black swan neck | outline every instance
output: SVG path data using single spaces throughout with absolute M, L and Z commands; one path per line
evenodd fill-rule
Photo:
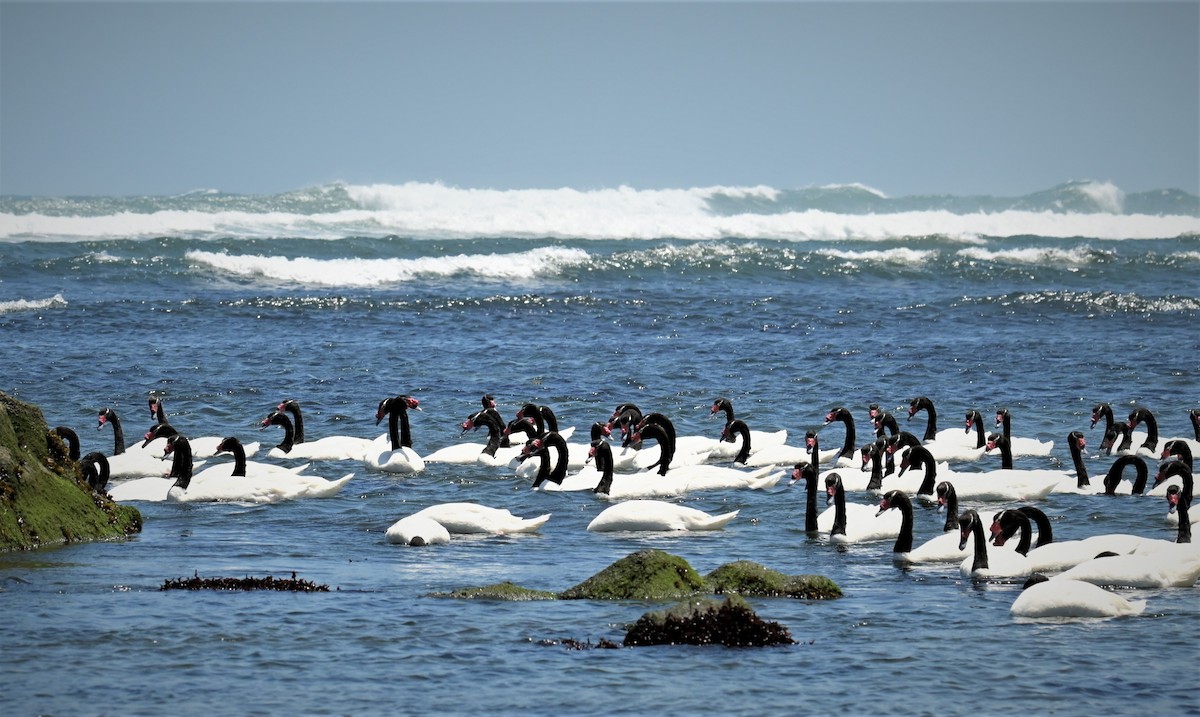
M 937 427 L 936 423 L 937 417 L 936 410 L 932 401 L 926 397 L 921 397 L 911 401 L 910 412 L 910 418 L 923 408 L 926 412 L 927 416 L 927 425 L 922 442 L 928 442 L 936 439 Z
M 305 443 L 304 423 L 301 408 L 296 400 L 288 400 L 281 404 L 279 408 L 287 411 L 291 414 L 293 423 L 293 444 Z
M 1052 525 L 1048 517 L 1041 509 L 1031 506 L 1023 506 L 1017 509 L 1036 525 L 1038 532 L 1038 539 L 1036 545 L 1039 547 L 1053 542 L 1053 532 Z
M 100 413 L 105 421 L 112 425 L 114 440 L 114 450 L 113 455 L 122 455 L 125 451 L 125 440 L 123 431 L 120 420 L 116 412 L 110 409 L 106 409 Z
M 906 553 L 911 552 L 914 538 L 913 534 L 914 520 L 911 500 L 901 491 L 891 491 L 884 496 L 884 505 L 881 509 L 895 508 L 901 511 L 902 519 L 900 532 L 893 546 L 893 553 Z
M 1068 444 L 1077 478 L 1077 488 L 1084 488 L 1090 486 L 1090 478 L 1084 461 L 1082 455 L 1082 447 L 1080 443 L 1081 435 L 1077 432 L 1072 432 L 1068 437 Z

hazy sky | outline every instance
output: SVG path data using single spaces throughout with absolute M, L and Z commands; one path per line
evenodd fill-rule
M 432 181 L 471 188 L 615 187 L 651 188 L 765 184 L 780 188 L 860 181 L 894 196 L 925 193 L 1019 195 L 1078 178 L 1110 181 L 1127 191 L 1174 187 L 1200 194 L 1200 2 L 915 2 L 634 3 L 30 2 L 0 1 L 0 194 L 171 194 L 206 188 L 243 193 L 269 193 L 338 181 L 357 183 Z

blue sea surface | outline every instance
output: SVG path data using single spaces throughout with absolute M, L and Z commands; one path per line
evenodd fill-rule
M 1071 470 L 1066 435 L 1082 430 L 1094 485 L 1111 464 L 1091 423 L 1092 405 L 1108 401 L 1121 421 L 1138 405 L 1154 411 L 1162 437 L 1194 437 L 1187 411 L 1200 407 L 1200 199 L 1174 191 L 1126 195 L 1110 185 L 1075 183 L 1020 198 L 888 198 L 866 187 L 494 192 L 429 185 L 320 187 L 265 198 L 203 192 L 176 197 L 0 198 L 0 390 L 41 407 L 49 426 L 73 426 L 85 452 L 114 450 L 111 427 L 96 428 L 99 409 L 114 408 L 131 443 L 152 424 L 145 399 L 161 395 L 173 425 L 190 436 L 231 435 L 271 447 L 283 437 L 259 422 L 285 398 L 302 403 L 307 436 L 379 436 L 375 409 L 383 397 L 411 394 L 414 448 L 421 454 L 484 437 L 458 427 L 490 392 L 507 420 L 526 402 L 549 405 L 578 441 L 622 401 L 670 416 L 681 436 L 721 434 L 709 406 L 725 395 L 753 430 L 786 430 L 790 446 L 817 429 L 824 449 L 842 444 L 843 428 L 823 420 L 838 405 L 854 413 L 860 446 L 870 440 L 866 406 L 877 402 L 920 437 L 927 416 L 908 417 L 909 400 L 928 395 L 937 407 L 939 428 L 962 427 L 965 410 L 1011 410 L 1014 435 L 1055 442 L 1049 456 L 1017 457 L 1016 468 Z M 1200 596 L 1195 587 L 1116 591 L 1147 603 L 1143 615 L 1108 620 L 1020 621 L 1008 614 L 1021 585 L 963 580 L 956 564 L 899 568 L 889 540 L 842 546 L 805 532 L 802 486 L 696 492 L 673 501 L 711 513 L 740 512 L 724 530 L 699 533 L 590 533 L 586 525 L 610 503 L 590 493 L 536 492 L 508 466 L 430 463 L 416 476 L 385 475 L 352 461 L 314 461 L 309 474 L 354 477 L 336 497 L 269 504 L 139 502 L 145 529 L 132 539 L 0 554 L 0 684 L 5 714 L 745 714 L 1198 714 Z M 502 602 L 437 598 L 430 594 L 509 580 L 532 589 L 563 590 L 645 547 L 677 553 L 703 573 L 734 560 L 752 560 L 782 572 L 826 574 L 844 589 L 841 600 L 751 599 L 760 616 L 787 626 L 797 645 L 762 649 L 680 646 L 572 651 L 562 641 L 621 641 L 627 626 L 660 602 Z M 1060 540 L 1120 532 L 1173 540 L 1163 498 L 1054 494 L 1039 502 Z M 473 501 L 551 520 L 535 535 L 455 536 L 449 544 L 416 548 L 386 542 L 390 524 L 431 504 Z M 158 590 L 167 578 L 293 574 L 331 587 L 317 594 Z M 917 542 L 939 534 L 944 516 L 916 507 Z M 998 456 L 952 466 L 966 472 L 999 469 Z M 878 506 L 878 495 L 859 492 L 849 500 Z

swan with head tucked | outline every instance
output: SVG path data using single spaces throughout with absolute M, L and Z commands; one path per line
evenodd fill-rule
M 424 471 L 425 461 L 412 447 L 411 429 L 408 417 L 408 409 L 421 410 L 418 400 L 408 395 L 402 395 L 382 399 L 377 407 L 376 425 L 386 416 L 388 417 L 388 432 L 386 438 L 376 439 L 363 454 L 362 458 L 368 469 L 396 474 L 412 474 Z
M 551 517 L 548 513 L 532 518 L 522 518 L 505 509 L 491 507 L 471 502 L 453 502 L 433 505 L 412 515 L 434 520 L 441 525 L 451 534 L 488 534 L 499 535 L 537 532 Z
M 1086 581 L 1067 579 L 1051 580 L 1039 573 L 1035 573 L 1025 583 L 1021 592 L 1010 607 L 1010 613 L 1014 618 L 1031 619 L 1109 618 L 1138 615 L 1144 612 L 1147 603 L 1143 600 L 1131 600 Z
M 388 543 L 405 545 L 417 547 L 429 545 L 446 544 L 450 542 L 450 533 L 443 525 L 429 517 L 417 515 L 410 515 L 395 522 L 385 531 L 385 539 Z
M 618 503 L 605 509 L 592 520 L 587 527 L 588 532 L 640 531 L 645 532 L 678 532 L 711 531 L 722 529 L 737 516 L 739 511 L 734 511 L 714 516 L 697 509 L 659 500 L 634 499 Z

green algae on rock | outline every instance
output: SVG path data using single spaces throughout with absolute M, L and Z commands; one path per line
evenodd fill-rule
M 559 594 L 561 599 L 591 599 L 612 600 L 675 599 L 687 597 L 705 591 L 705 584 L 701 575 L 684 559 L 659 550 L 641 550 L 623 558 L 581 583 Z
M 105 495 L 91 490 L 81 478 L 78 465 L 67 457 L 58 437 L 51 435 L 40 409 L 0 392 L 0 550 L 28 549 L 46 545 L 125 537 L 141 530 L 142 518 L 135 507 L 118 505 Z
M 803 599 L 835 599 L 843 596 L 839 586 L 827 577 L 816 575 L 802 575 L 790 576 L 750 561 L 742 560 L 721 566 L 707 575 L 706 580 L 711 592 L 718 594 L 734 594 L 764 597 L 785 597 Z
M 433 593 L 430 597 L 441 597 L 465 599 L 502 600 L 511 601 L 553 600 L 558 597 L 555 593 L 524 588 L 508 581 L 492 585 L 458 590 L 447 593 Z
M 706 645 L 717 644 L 734 647 L 766 646 L 796 644 L 787 628 L 777 623 L 762 620 L 742 598 L 732 594 L 721 601 L 708 598 L 688 600 L 663 611 L 656 611 L 643 615 L 626 633 L 624 645 L 628 647 L 655 645 Z

